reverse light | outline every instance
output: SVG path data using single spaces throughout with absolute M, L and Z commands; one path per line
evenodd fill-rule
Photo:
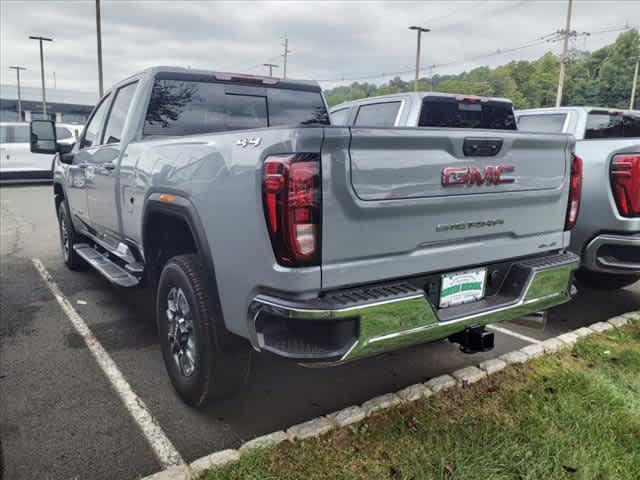
M 610 174 L 612 190 L 620 215 L 627 217 L 636 217 L 640 216 L 640 153 L 634 153 L 630 154 L 620 154 L 615 156 L 612 160 L 610 167 Z
M 580 206 L 583 177 L 583 161 L 580 157 L 573 155 L 570 180 L 569 200 L 566 217 L 565 228 L 566 231 L 573 229 L 575 226 L 578 218 Z
M 262 181 L 263 199 L 266 221 L 275 255 L 280 264 L 294 267 L 320 265 L 321 205 L 320 157 L 316 154 L 291 154 L 271 156 L 264 161 Z

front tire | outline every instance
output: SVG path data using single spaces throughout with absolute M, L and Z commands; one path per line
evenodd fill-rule
M 213 314 L 210 294 L 199 257 L 193 254 L 172 257 L 163 268 L 159 280 L 156 299 L 156 313 L 162 353 L 171 382 L 176 391 L 187 404 L 196 407 L 202 407 L 210 401 L 228 396 L 236 392 L 243 384 L 246 379 L 249 365 L 250 347 L 243 341 L 241 347 L 232 349 L 227 340 L 229 335 L 225 330 L 222 320 Z
M 81 243 L 79 235 L 76 232 L 71 221 L 66 203 L 63 199 L 58 207 L 59 234 L 63 259 L 68 268 L 72 270 L 78 270 L 82 269 L 86 266 L 86 262 L 77 254 L 73 247 L 77 244 Z
M 613 290 L 623 288 L 632 284 L 640 280 L 640 275 L 621 275 L 596 272 L 594 272 L 582 269 L 577 272 L 576 277 L 579 282 L 584 285 L 593 289 L 602 290 Z

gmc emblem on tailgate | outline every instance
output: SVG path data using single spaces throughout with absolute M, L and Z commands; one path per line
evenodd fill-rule
M 446 187 L 466 185 L 470 186 L 510 184 L 515 182 L 515 178 L 511 176 L 504 176 L 504 174 L 512 173 L 515 171 L 515 167 L 511 165 L 500 165 L 496 166 L 488 166 L 482 171 L 475 167 L 447 167 L 442 172 L 442 185 Z

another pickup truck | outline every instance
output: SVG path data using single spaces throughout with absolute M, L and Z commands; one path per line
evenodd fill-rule
M 162 352 L 172 384 L 186 402 L 196 407 L 236 389 L 246 376 L 251 349 L 269 352 L 304 364 L 333 365 L 411 345 L 449 337 L 467 352 L 491 349 L 494 336 L 482 326 L 519 317 L 568 301 L 572 293 L 572 274 L 580 259 L 566 250 L 578 211 L 581 176 L 571 137 L 559 134 L 522 133 L 512 130 L 353 128 L 330 125 L 326 104 L 317 83 L 165 67 L 150 68 L 119 83 L 106 93 L 93 112 L 77 144 L 71 150 L 58 146 L 52 122 L 34 121 L 31 128 L 31 150 L 57 154 L 54 178 L 54 196 L 64 261 L 72 270 L 88 263 L 121 288 L 148 284 L 155 293 L 157 323 Z
M 582 212 L 572 235 L 570 250 L 582 256 L 582 266 L 577 275 L 579 280 L 592 287 L 602 289 L 620 288 L 634 283 L 640 279 L 640 111 L 628 111 L 595 107 L 563 107 L 516 111 L 519 130 L 552 133 L 570 133 L 576 138 L 576 153 L 584 162 L 584 180 Z
M 332 124 L 359 127 L 424 127 L 516 130 L 516 122 L 512 103 L 509 99 L 433 92 L 406 92 L 365 98 L 340 104 L 333 107 L 330 114 Z

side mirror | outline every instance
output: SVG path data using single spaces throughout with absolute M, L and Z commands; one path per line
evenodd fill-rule
M 32 153 L 51 154 L 55 154 L 58 150 L 55 126 L 55 122 L 48 120 L 35 120 L 30 122 L 30 150 Z

